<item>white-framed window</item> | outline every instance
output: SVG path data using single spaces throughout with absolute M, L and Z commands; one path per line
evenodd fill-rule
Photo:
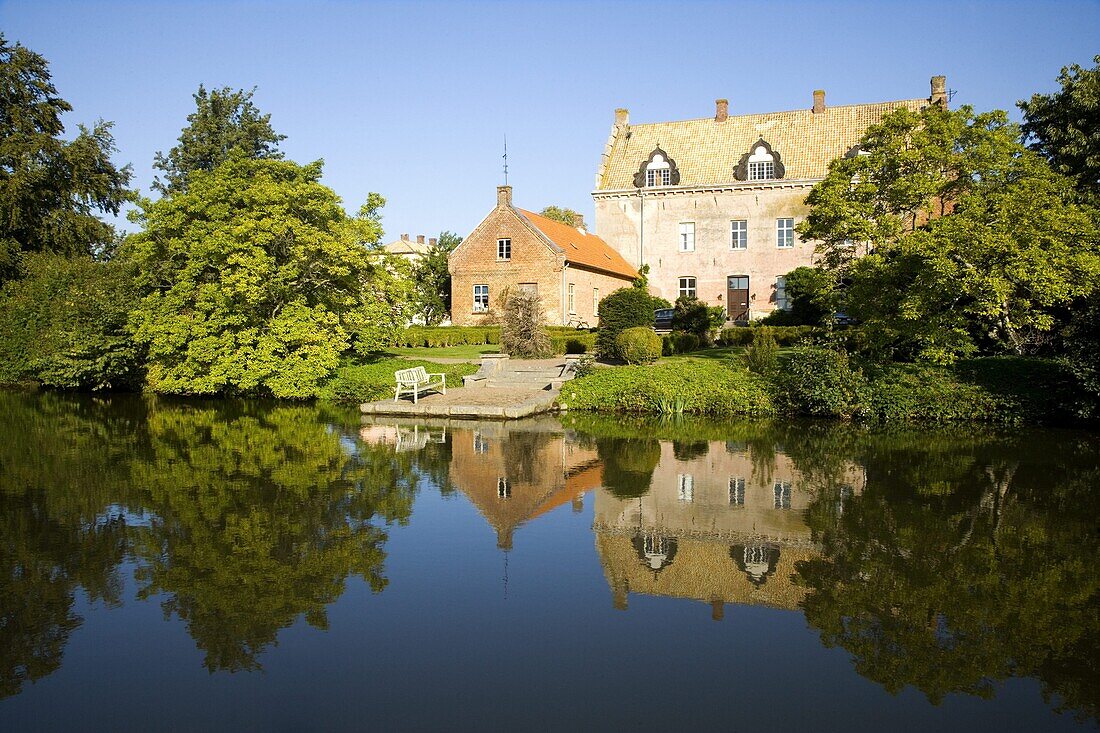
M 569 283 L 567 289 L 567 294 L 568 314 L 576 314 L 575 283 Z
M 510 499 L 512 495 L 512 487 L 509 479 L 502 477 L 498 477 L 497 484 L 497 488 L 498 498 L 503 499 Z
M 692 474 L 678 474 L 678 498 L 681 503 L 692 503 L 694 494 L 694 479 Z
M 776 221 L 776 239 L 777 247 L 782 248 L 790 248 L 794 246 L 794 218 L 778 218 Z
M 647 165 L 646 174 L 646 187 L 661 186 L 667 186 L 671 184 L 671 169 L 669 163 L 662 155 L 659 154 L 654 156 L 653 160 Z
M 697 281 L 695 277 L 679 277 L 679 283 L 678 296 L 696 297 L 697 291 Z
M 480 431 L 475 431 L 473 435 L 473 449 L 475 454 L 480 455 L 484 455 L 488 453 L 489 446 L 489 442 Z
M 749 180 L 770 180 L 775 179 L 775 168 L 774 157 L 763 145 L 759 145 L 750 156 L 748 162 L 748 176 Z
M 776 307 L 781 310 L 789 310 L 790 304 L 785 289 L 785 277 L 780 276 L 776 278 Z
M 593 288 L 592 312 L 594 316 L 598 314 L 598 309 L 600 298 L 600 293 L 599 288 Z
M 473 312 L 478 313 L 487 312 L 489 308 L 489 286 L 486 284 L 473 286 Z
M 498 261 L 509 261 L 511 258 L 511 247 L 512 243 L 510 238 L 502 238 L 497 240 L 497 257 Z
M 679 225 L 679 252 L 695 252 L 695 222 L 681 222 Z
M 730 248 L 733 250 L 740 250 L 747 249 L 747 239 L 748 235 L 747 220 L 731 220 L 731 229 Z
M 745 502 L 745 495 L 746 479 L 742 477 L 729 477 L 729 506 L 744 506 Z
M 790 509 L 791 505 L 791 483 L 788 481 L 776 481 L 773 488 L 774 496 L 774 508 L 779 509 Z

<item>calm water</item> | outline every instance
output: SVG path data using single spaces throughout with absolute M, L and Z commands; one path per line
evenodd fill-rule
M 1068 431 L 870 433 L 842 426 L 613 421 L 576 417 L 507 423 L 429 424 L 380 419 L 365 425 L 352 413 L 310 406 L 0 395 L 0 730 L 624 729 L 701 730 L 1058 730 L 1096 727 L 1100 692 L 1100 435 Z

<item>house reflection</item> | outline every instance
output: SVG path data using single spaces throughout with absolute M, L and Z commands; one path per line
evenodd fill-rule
M 792 582 L 796 562 L 818 555 L 804 514 L 814 496 L 806 480 L 789 457 L 779 452 L 756 456 L 747 446 L 719 441 L 683 443 L 663 441 L 646 490 L 633 497 L 619 487 L 603 487 L 595 494 L 594 523 L 596 546 L 617 608 L 626 609 L 630 593 L 693 599 L 711 604 L 713 618 L 722 619 L 725 604 L 753 604 L 795 610 L 806 593 Z M 863 471 L 853 463 L 841 469 L 839 496 L 846 497 L 863 487 Z

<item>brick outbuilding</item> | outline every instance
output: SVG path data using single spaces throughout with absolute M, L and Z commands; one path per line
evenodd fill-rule
M 497 192 L 497 206 L 449 256 L 449 268 L 452 278 L 452 323 L 459 326 L 484 324 L 498 305 L 497 299 L 506 288 L 532 291 L 540 295 L 548 324 L 585 323 L 595 327 L 598 301 L 618 288 L 629 286 L 638 273 L 621 255 L 583 226 L 571 226 L 513 206 L 511 186 L 499 186 Z

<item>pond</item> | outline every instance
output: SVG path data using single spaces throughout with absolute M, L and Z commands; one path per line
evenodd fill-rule
M 321 405 L 0 394 L 0 730 L 442 730 L 518 728 L 768 730 L 1065 730 L 1096 727 L 1100 695 L 1100 436 L 1083 431 L 954 429 L 875 432 L 838 424 L 611 420 L 575 415 L 510 422 L 363 420 L 355 413 Z

